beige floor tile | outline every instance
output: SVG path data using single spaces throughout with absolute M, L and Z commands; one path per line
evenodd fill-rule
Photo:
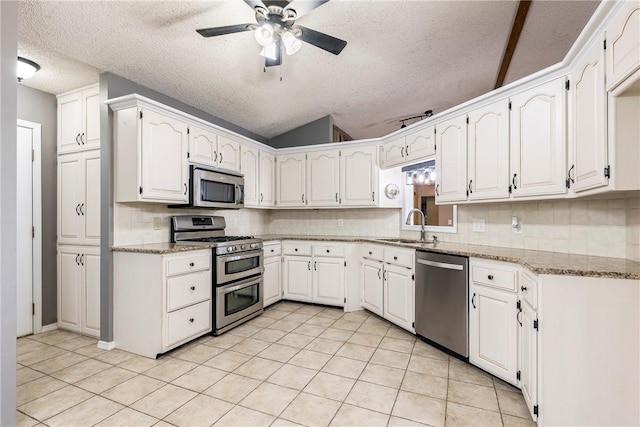
M 356 360 L 337 356 L 333 356 L 322 369 L 322 371 L 354 379 L 358 378 L 366 366 L 366 362 Z
M 37 350 L 22 354 L 17 356 L 16 361 L 20 364 L 24 366 L 32 367 L 32 366 L 52 358 L 65 354 L 73 354 L 61 348 L 52 346 L 48 346 Z
M 76 364 L 52 373 L 51 376 L 66 382 L 69 383 L 75 383 L 88 377 L 95 374 L 111 368 L 112 366 L 109 364 L 92 359 L 88 359 Z
M 389 420 L 388 427 L 425 427 L 423 426 L 429 427 L 425 424 L 424 424 L 398 417 L 394 416 L 391 416 Z
M 381 337 L 385 336 L 389 329 L 389 325 L 385 324 L 368 324 L 366 320 L 356 332 L 379 336 Z
M 228 349 L 233 346 L 242 341 L 244 338 L 236 335 L 228 334 L 224 334 L 216 337 L 213 337 L 204 344 L 211 346 L 224 349 Z
M 341 427 L 365 426 L 370 427 L 386 427 L 389 419 L 389 415 L 384 414 L 366 409 L 346 404 L 343 404 L 331 422 L 330 426 Z
M 77 426 L 91 426 L 105 419 L 121 410 L 124 406 L 99 396 L 95 396 L 45 421 L 47 425 L 52 427 L 59 426 L 63 427 L 76 425 Z
M 537 424 L 530 418 L 526 418 L 528 419 L 513 416 L 502 413 L 502 419 L 504 427 L 537 427 Z
M 337 341 L 329 339 L 321 338 L 316 338 L 310 343 L 305 347 L 305 349 L 324 353 L 332 355 L 343 345 L 343 341 Z
M 32 335 L 30 338 L 50 345 L 54 345 L 78 337 L 77 334 L 61 330 L 56 330 L 48 332 Z
M 409 371 L 417 372 L 438 377 L 447 378 L 449 374 L 449 362 L 441 360 L 412 355 L 407 369 Z
M 149 427 L 155 424 L 158 420 L 155 418 L 127 407 L 109 417 L 94 426 L 97 427 Z
M 447 361 L 450 358 L 447 354 L 424 342 L 420 340 L 417 340 L 414 346 L 412 354 L 418 356 L 443 360 Z
M 165 417 L 184 404 L 195 397 L 198 393 L 168 384 L 163 387 L 151 393 L 134 403 L 131 407 L 136 410 L 160 419 Z
M 254 357 L 236 369 L 234 373 L 263 381 L 280 368 L 284 364 L 274 361 L 257 357 Z
M 313 305 L 304 305 L 304 306 L 298 309 L 297 312 L 303 314 L 310 314 L 315 315 L 322 311 L 324 307 Z
M 135 356 L 135 354 L 124 351 L 118 349 L 114 349 L 106 352 L 95 357 L 96 359 L 113 365 L 117 365 Z
M 275 304 L 274 309 L 286 311 L 291 312 L 297 311 L 297 310 L 306 306 L 308 304 L 291 301 L 281 301 L 276 305 Z
M 169 423 L 162 420 L 161 420 L 152 426 L 155 427 L 174 427 L 173 425 Z
M 344 400 L 351 390 L 356 381 L 352 379 L 331 374 L 320 372 L 313 379 L 304 389 L 304 392 L 324 397 L 342 402 Z
M 298 327 L 292 332 L 302 335 L 307 335 L 312 337 L 316 337 L 326 330 L 326 327 L 315 325 L 305 323 Z
M 255 410 L 275 416 L 278 416 L 291 402 L 298 395 L 299 391 L 269 383 L 262 383 L 238 404 L 240 405 Z
M 332 318 L 319 316 L 317 315 L 305 322 L 307 324 L 326 328 L 332 325 L 335 321 L 336 320 Z
M 373 313 L 369 313 L 369 316 L 364 322 L 365 325 L 382 325 L 387 326 L 387 328 L 391 327 L 391 325 L 388 321 L 377 315 L 371 314 Z
M 254 356 L 262 351 L 268 347 L 270 343 L 263 341 L 259 340 L 250 338 L 246 338 L 246 339 L 237 344 L 229 349 L 236 352 Z
M 96 346 L 90 345 L 91 346 L 87 346 L 76 349 L 74 352 L 88 357 L 96 357 L 98 356 L 109 352 L 109 350 L 105 350 L 101 349 Z
M 285 332 L 290 332 L 292 331 L 301 325 L 301 323 L 299 322 L 290 321 L 282 319 L 275 322 L 268 327 L 269 329 L 273 329 L 278 330 Z
M 303 335 L 292 332 L 286 335 L 279 340 L 278 341 L 279 344 L 286 345 L 302 349 L 306 346 L 312 341 L 314 340 L 314 336 Z
M 500 413 L 468 406 L 449 401 L 447 404 L 446 417 L 446 423 L 447 427 L 452 426 L 457 426 L 464 427 L 474 425 L 489 427 L 495 426 L 498 427 L 502 426 L 502 421 Z
M 441 427 L 445 425 L 445 415 L 446 401 L 422 395 L 403 391 L 399 391 L 393 410 L 392 415 L 436 427 Z
M 373 355 L 370 360 L 370 363 L 373 363 L 397 368 L 402 369 L 406 369 L 409 362 L 410 357 L 408 354 L 382 349 L 377 349 Z
M 342 317 L 345 314 L 343 309 L 337 308 L 331 308 L 327 307 L 322 310 L 323 311 L 318 312 L 317 316 L 326 317 L 334 319 L 338 319 Z
M 195 368 L 197 364 L 178 359 L 170 358 L 163 363 L 145 372 L 145 375 L 154 378 L 167 382 L 170 382 L 190 371 Z
M 297 348 L 288 346 L 274 343 L 258 354 L 259 357 L 268 359 L 273 360 L 279 362 L 285 363 L 301 350 Z
M 274 329 L 270 329 L 266 328 L 261 330 L 252 336 L 252 338 L 260 340 L 271 343 L 273 343 L 277 341 L 281 338 L 286 335 L 286 332 Z
M 223 350 L 218 348 L 206 345 L 199 344 L 188 348 L 180 349 L 171 353 L 171 357 L 182 360 L 199 364 L 201 364 L 215 356 L 221 353 Z M 122 367 L 122 364 L 118 365 Z
M 496 389 L 501 413 L 528 419 L 531 416 L 522 394 L 503 390 L 501 389 Z
M 16 355 L 19 356 L 35 351 L 45 349 L 49 346 L 48 345 L 35 340 L 30 339 L 28 337 L 24 338 L 17 339 L 16 346 Z
M 397 389 L 361 381 L 358 380 L 345 400 L 345 402 L 356 406 L 388 414 L 390 414 L 394 404 L 398 391 Z
M 87 360 L 87 357 L 78 354 L 72 353 L 65 353 L 35 364 L 30 366 L 34 369 L 42 372 L 48 374 L 61 370 Z
M 16 404 L 18 407 L 26 403 L 30 402 L 67 386 L 65 382 L 59 380 L 45 375 L 44 377 L 38 378 L 32 381 L 21 385 L 16 388 Z
M 199 395 L 176 410 L 165 418 L 166 421 L 177 426 L 193 427 L 200 426 L 210 426 L 214 423 L 230 410 L 233 408 L 233 405 L 227 402 L 204 395 Z
M 450 402 L 454 402 L 465 405 L 487 410 L 497 412 L 499 411 L 495 388 L 482 386 L 475 384 L 461 382 L 449 379 L 447 400 Z
M 71 339 L 63 341 L 55 345 L 59 347 L 69 351 L 73 351 L 86 346 L 90 345 L 97 346 L 97 339 L 81 336 L 77 336 Z
M 272 427 L 305 427 L 300 424 L 289 421 L 282 418 L 278 418 L 269 426 Z
M 45 375 L 38 371 L 32 369 L 28 367 L 22 367 L 16 371 L 16 385 L 19 386 L 26 383 L 38 378 L 39 378 Z
M 444 378 L 433 376 L 411 371 L 407 371 L 405 375 L 401 386 L 401 390 L 409 391 L 409 392 L 421 394 L 441 399 L 446 400 L 448 387 L 448 379 Z
M 389 330 L 387 331 L 386 336 L 392 338 L 409 340 L 415 342 L 416 340 L 416 336 L 406 331 L 395 326 L 390 326 Z
M 256 327 L 265 328 L 269 326 L 275 322 L 277 320 L 263 316 L 259 316 L 247 322 L 247 324 L 251 325 Z
M 369 363 L 364 370 L 358 380 L 360 380 L 398 389 L 399 388 L 405 375 L 405 370 L 382 365 L 373 364 Z
M 341 404 L 339 402 L 321 397 L 308 394 L 303 392 L 299 394 L 296 398 L 285 410 L 281 415 L 281 417 L 290 421 L 310 426 L 327 426 L 330 422 L 338 410 Z
M 457 360 L 451 357 L 449 367 L 449 378 L 458 381 L 472 383 L 489 387 L 493 386 L 493 381 L 490 375 L 471 365 Z
M 82 380 L 75 384 L 77 386 L 94 393 L 99 394 L 135 376 L 135 373 L 118 367 L 113 367 Z
M 334 322 L 331 327 L 333 328 L 345 330 L 349 331 L 354 332 L 359 329 L 362 325 L 362 322 L 358 322 L 348 321 L 341 318 Z
M 349 343 L 373 347 L 378 347 L 382 339 L 382 336 L 370 334 L 359 332 L 355 332 L 348 340 Z
M 275 309 L 271 309 L 265 311 L 262 316 L 265 317 L 271 318 L 277 320 L 281 319 L 285 317 L 290 314 L 289 312 Z
M 137 355 L 117 365 L 118 367 L 122 368 L 139 373 L 142 373 L 162 364 L 166 361 L 162 359 L 152 359 L 145 357 Z
M 230 374 L 225 377 L 203 392 L 204 394 L 233 403 L 238 403 L 259 385 L 260 381 L 250 378 L 234 374 Z
M 495 377 L 493 377 L 493 379 L 494 385 L 496 389 L 501 389 L 507 391 L 513 392 L 520 393 L 520 390 L 510 384 L 507 383 Z
M 283 318 L 283 320 L 296 322 L 303 323 L 315 316 L 312 314 L 304 313 L 300 313 L 296 311 Z
M 40 422 L 26 415 L 19 411 L 16 411 L 16 426 L 19 427 L 31 427 L 36 425 Z
M 379 345 L 379 348 L 389 350 L 406 353 L 411 353 L 414 346 L 414 342 L 410 340 L 401 339 L 393 338 L 387 336 L 382 339 Z
M 291 388 L 298 390 L 302 390 L 318 372 L 315 370 L 288 364 L 285 364 L 266 380 L 268 382 Z
M 323 333 L 319 335 L 319 338 L 329 339 L 339 341 L 345 342 L 353 335 L 353 331 L 341 329 L 336 328 L 332 326 L 326 329 Z
M 288 363 L 294 365 L 316 370 L 320 369 L 331 359 L 331 355 L 314 351 L 304 349 L 298 352 L 295 356 L 290 359 Z
M 363 361 L 368 361 L 371 357 L 375 351 L 375 348 L 356 344 L 349 343 L 345 343 L 336 353 L 336 355 Z
M 201 365 L 188 372 L 174 380 L 172 384 L 200 393 L 202 392 L 227 375 L 228 372 L 220 370 L 207 366 Z
M 74 386 L 67 386 L 39 398 L 19 407 L 19 410 L 29 416 L 40 421 L 43 421 L 76 405 L 92 397 L 93 394 Z
M 249 426 L 256 427 L 267 427 L 272 423 L 275 417 L 256 411 L 239 406 L 236 406 L 228 412 L 214 424 L 214 426 L 235 427 L 245 427 Z
M 342 317 L 343 320 L 355 322 L 362 323 L 368 319 L 371 315 L 367 312 L 363 310 L 358 311 L 344 313 Z
M 243 337 L 247 337 L 251 336 L 263 328 L 249 324 L 243 324 L 243 325 L 235 327 L 229 331 L 229 334 L 235 335 Z
M 239 353 L 232 351 L 228 350 L 223 352 L 204 363 L 204 365 L 231 372 L 251 358 L 251 356 L 245 354 Z
M 138 375 L 100 394 L 101 395 L 124 405 L 128 406 L 158 389 L 165 385 L 165 383 L 156 379 L 140 375 Z

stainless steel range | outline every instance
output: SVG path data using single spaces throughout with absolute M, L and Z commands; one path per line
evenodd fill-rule
M 264 271 L 262 241 L 251 236 L 225 236 L 226 223 L 224 217 L 212 216 L 181 215 L 172 217 L 171 226 L 171 241 L 177 244 L 200 245 L 213 248 L 213 283 L 214 307 L 212 315 L 214 325 L 212 335 L 218 335 L 250 319 L 263 313 L 263 275 Z

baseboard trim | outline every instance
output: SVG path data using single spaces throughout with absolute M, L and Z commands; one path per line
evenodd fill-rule
M 106 350 L 111 350 L 115 349 L 115 343 L 114 341 L 108 342 L 99 340 L 97 346 L 99 349 Z
M 40 333 L 43 333 L 55 330 L 59 329 L 58 328 L 57 323 L 53 323 L 48 325 L 43 325 L 41 328 Z

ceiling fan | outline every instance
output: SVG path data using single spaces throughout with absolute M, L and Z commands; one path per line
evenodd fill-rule
M 345 41 L 300 25 L 295 25 L 295 21 L 307 13 L 330 0 L 295 0 L 290 3 L 288 1 L 246 0 L 243 1 L 255 11 L 257 24 L 251 23 L 201 29 L 195 30 L 204 37 L 211 37 L 253 30 L 256 40 L 263 48 L 260 54 L 265 57 L 265 67 L 279 66 L 282 62 L 282 46 L 288 55 L 296 53 L 302 45 L 301 41 L 311 44 L 335 55 L 339 55 L 346 45 Z

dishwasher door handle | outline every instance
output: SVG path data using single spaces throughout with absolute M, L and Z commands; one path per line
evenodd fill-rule
M 424 265 L 435 267 L 448 269 L 453 270 L 458 270 L 462 271 L 464 268 L 464 266 L 456 264 L 443 263 L 439 262 L 432 261 L 420 259 L 418 259 L 417 262 Z

